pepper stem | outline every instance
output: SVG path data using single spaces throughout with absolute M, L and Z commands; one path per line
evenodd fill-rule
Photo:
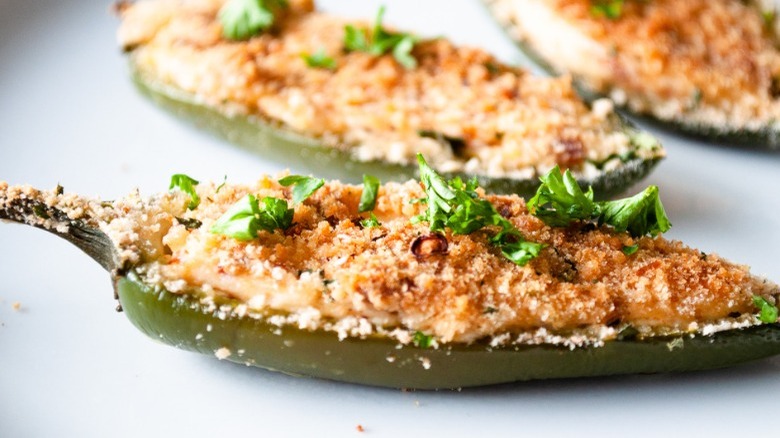
M 119 268 L 119 260 L 114 246 L 109 237 L 98 228 L 94 219 L 89 216 L 72 219 L 65 210 L 51 206 L 51 202 L 47 203 L 46 200 L 62 195 L 60 186 L 55 192 L 45 192 L 27 187 L 9 186 L 5 182 L 0 182 L 0 220 L 5 220 L 27 225 L 46 230 L 72 243 L 101 265 L 106 270 L 113 273 Z

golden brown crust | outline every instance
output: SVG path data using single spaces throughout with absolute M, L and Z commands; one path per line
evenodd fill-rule
M 591 230 L 550 228 L 528 213 L 519 197 L 488 196 L 529 240 L 549 245 L 540 255 L 523 268 L 512 263 L 490 244 L 485 231 L 462 236 L 445 233 L 448 244 L 447 253 L 420 258 L 410 250 L 415 238 L 429 234 L 426 224 L 411 225 L 410 219 L 424 207 L 409 202 L 424 195 L 417 182 L 383 185 L 375 212 L 382 225 L 378 228 L 361 228 L 356 221 L 360 187 L 328 183 L 295 211 L 295 226 L 283 235 L 262 233 L 256 241 L 245 243 L 207 233 L 208 225 L 230 204 L 249 191 L 260 196 L 289 196 L 289 192 L 266 178 L 253 188 L 228 188 L 215 195 L 205 189 L 201 196 L 208 201 L 194 213 L 205 224 L 202 229 L 190 232 L 172 248 L 172 257 L 185 267 L 193 259 L 192 269 L 172 270 L 178 275 L 196 275 L 201 279 L 218 277 L 222 273 L 248 278 L 258 273 L 258 262 L 269 263 L 262 272 L 278 277 L 277 283 L 296 282 L 302 272 L 317 273 L 315 295 L 308 295 L 302 305 L 317 308 L 324 318 L 365 317 L 378 326 L 398 325 L 433 334 L 445 341 L 470 341 L 507 332 L 518 333 L 544 328 L 552 332 L 565 332 L 583 328 L 631 325 L 656 329 L 689 330 L 693 325 L 714 322 L 734 314 L 753 313 L 752 295 L 776 292 L 776 287 L 751 277 L 747 269 L 660 238 L 636 239 L 604 229 Z M 225 292 L 248 302 L 257 295 L 252 287 Z M 212 264 L 202 262 L 201 248 L 210 248 Z M 639 244 L 637 253 L 626 257 L 622 247 Z
M 96 201 L 0 184 L 0 208 L 17 195 L 45 199 L 47 204 L 80 217 L 91 217 L 148 282 L 160 284 L 174 292 L 205 291 L 205 300 L 217 303 L 226 296 L 244 303 L 238 310 L 309 328 L 328 327 L 362 335 L 394 332 L 402 342 L 417 330 L 434 335 L 441 342 L 468 342 L 486 338 L 498 342 L 557 342 L 549 336 L 585 335 L 584 342 L 597 342 L 615 337 L 620 329 L 630 325 L 646 334 L 712 331 L 757 323 L 753 295 L 770 297 L 780 294 L 777 285 L 750 275 L 748 269 L 659 237 L 635 239 L 609 229 L 583 225 L 565 229 L 549 227 L 526 211 L 524 200 L 515 196 L 490 196 L 486 197 L 530 240 L 548 245 L 538 257 L 522 268 L 509 261 L 487 241 L 492 229 L 459 236 L 446 231 L 447 250 L 422 257 L 411 250 L 414 240 L 430 234 L 426 224 L 411 224 L 410 219 L 424 207 L 409 201 L 425 195 L 417 182 L 381 186 L 375 213 L 382 225 L 375 228 L 361 228 L 357 210 L 362 187 L 329 182 L 295 210 L 294 225 L 284 232 L 260 232 L 258 238 L 247 243 L 209 232 L 211 225 L 231 205 L 246 194 L 290 198 L 290 191 L 267 177 L 250 186 L 226 185 L 217 192 L 214 183 L 197 186 L 202 203 L 195 211 L 186 211 L 187 197 L 180 193 L 163 194 L 144 200 L 135 193 L 106 207 Z M 201 228 L 187 229 L 174 218 L 198 218 Z M 627 257 L 621 249 L 638 243 L 639 250 Z
M 436 168 L 443 171 L 463 171 L 499 176 L 531 177 L 558 164 L 582 173 L 597 171 L 585 160 L 602 161 L 611 154 L 624 152 L 632 145 L 606 101 L 592 111 L 577 97 L 569 78 L 539 78 L 498 63 L 492 56 L 480 50 L 455 46 L 444 39 L 421 41 L 412 52 L 420 66 L 407 71 L 389 55 L 377 57 L 364 53 L 343 51 L 344 20 L 311 11 L 309 2 L 293 2 L 287 16 L 280 19 L 275 32 L 264 33 L 244 42 L 227 41 L 221 37 L 221 26 L 215 15 L 222 1 L 142 1 L 122 13 L 123 22 L 119 32 L 121 45 L 133 49 L 132 60 L 145 74 L 193 94 L 210 105 L 249 113 L 280 122 L 297 131 L 324 138 L 336 147 L 349 148 L 358 160 L 378 159 L 403 163 L 413 162 L 416 151 L 431 157 Z M 339 65 L 334 71 L 308 67 L 300 55 L 323 50 Z M 419 135 L 421 131 L 432 131 L 465 141 L 466 148 L 455 150 L 443 141 Z
M 685 0 L 624 1 L 620 16 L 612 19 L 594 13 L 591 0 L 490 0 L 509 16 L 518 27 L 519 36 L 529 42 L 556 69 L 572 73 L 594 91 L 608 95 L 638 111 L 691 125 L 701 124 L 725 131 L 737 129 L 759 130 L 775 123 L 780 115 L 777 78 L 780 73 L 780 55 L 773 16 L 768 22 L 755 2 L 732 0 Z M 560 20 L 576 31 L 581 39 L 594 42 L 600 50 L 578 41 L 583 50 L 582 59 L 565 60 L 544 49 L 543 36 L 531 36 L 522 12 L 528 8 L 545 8 L 552 12 L 551 22 Z

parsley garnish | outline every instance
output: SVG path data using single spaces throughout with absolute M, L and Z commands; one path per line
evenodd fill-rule
M 430 348 L 433 343 L 433 336 L 429 335 L 426 335 L 422 332 L 416 331 L 414 335 L 412 340 L 414 345 L 421 348 Z
M 381 225 L 378 219 L 375 214 L 371 212 L 368 218 L 361 220 L 360 223 L 364 228 L 371 228 L 378 227 Z
M 320 48 L 318 51 L 311 54 L 304 53 L 300 55 L 304 60 L 308 67 L 317 68 L 321 68 L 329 70 L 334 70 L 337 66 L 335 59 L 327 55 L 324 49 Z
M 648 234 L 652 236 L 669 231 L 671 225 L 658 195 L 658 186 L 650 186 L 642 192 L 632 197 L 612 201 L 594 202 L 592 187 L 584 194 L 569 170 L 562 174 L 557 166 L 540 179 L 542 183 L 536 194 L 527 204 L 529 211 L 551 226 L 564 227 L 577 220 L 587 221 L 596 219 L 601 224 L 610 225 L 620 232 L 628 231 L 633 237 L 640 237 Z
M 622 251 L 625 255 L 629 256 L 632 255 L 637 252 L 637 251 L 639 247 L 638 243 L 630 246 L 623 246 Z
M 324 185 L 324 180 L 307 176 L 295 175 L 290 175 L 277 181 L 283 186 L 288 186 L 293 185 L 292 196 L 293 194 L 293 204 L 295 205 L 299 204 L 309 197 L 321 187 Z
M 770 31 L 774 28 L 774 24 L 776 20 L 777 16 L 777 10 L 775 9 L 768 10 L 762 11 L 762 17 L 764 26 L 766 30 Z
M 184 174 L 175 174 L 171 177 L 171 181 L 169 187 L 169 191 L 175 188 L 189 195 L 190 197 L 190 201 L 188 205 L 188 209 L 193 210 L 199 205 L 200 199 L 194 187 L 200 183 L 198 181 Z
M 778 318 L 778 310 L 777 306 L 772 304 L 767 300 L 763 297 L 759 296 L 753 296 L 753 300 L 754 304 L 759 310 L 759 318 L 761 322 L 766 323 L 773 323 L 777 322 Z
M 503 255 L 516 264 L 522 266 L 538 255 L 544 245 L 525 241 L 522 235 L 512 223 L 499 214 L 490 202 L 480 198 L 476 191 L 478 182 L 476 178 L 465 183 L 457 177 L 447 182 L 428 165 L 421 154 L 417 154 L 420 171 L 420 177 L 426 192 L 427 212 L 413 218 L 414 223 L 425 221 L 429 223 L 431 231 L 439 231 L 447 227 L 455 234 L 468 234 L 488 226 L 497 226 L 502 229 L 489 241 L 500 249 Z
M 611 225 L 619 232 L 628 231 L 632 236 L 639 237 L 647 234 L 654 236 L 666 232 L 671 228 L 671 224 L 660 201 L 658 187 L 653 185 L 633 197 L 612 201 L 607 201 L 599 203 L 600 210 L 599 223 Z
M 621 16 L 624 3 L 624 0 L 591 0 L 591 6 L 590 10 L 592 15 L 598 17 L 605 17 L 611 20 L 617 19 Z
M 358 209 L 359 212 L 365 212 L 373 210 L 375 208 L 379 187 L 381 183 L 377 177 L 365 174 L 363 176 L 363 191 L 362 191 Z
M 275 10 L 287 6 L 286 0 L 230 0 L 223 5 L 218 14 L 223 28 L 223 36 L 229 39 L 236 40 L 245 40 L 271 27 L 274 21 L 274 14 Z
M 370 34 L 363 30 L 350 25 L 345 26 L 344 46 L 347 51 L 359 51 L 368 53 L 375 56 L 380 56 L 390 51 L 395 59 L 406 69 L 414 69 L 417 65 L 417 60 L 410 54 L 417 40 L 417 38 L 410 34 L 404 33 L 394 33 L 386 31 L 382 26 L 382 22 L 386 7 L 382 6 L 379 10 L 376 17 L 374 26 Z
M 285 230 L 291 226 L 294 212 L 288 205 L 286 200 L 272 197 L 265 197 L 259 202 L 254 195 L 248 194 L 233 205 L 212 225 L 210 231 L 215 234 L 225 235 L 243 241 L 256 239 L 258 230 L 263 230 L 273 233 L 276 229 Z
M 226 185 L 227 175 L 224 175 L 223 180 L 223 181 L 220 185 L 216 187 L 215 193 L 219 193 L 220 190 Z

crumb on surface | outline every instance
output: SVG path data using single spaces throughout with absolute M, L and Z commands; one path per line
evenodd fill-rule
M 214 352 L 215 357 L 220 360 L 222 360 L 226 359 L 230 357 L 232 353 L 231 350 L 225 347 L 221 347 Z
M 16 301 L 12 303 L 12 307 L 14 311 L 20 311 L 22 307 L 21 303 L 18 301 Z

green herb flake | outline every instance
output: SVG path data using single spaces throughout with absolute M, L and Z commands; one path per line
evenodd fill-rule
M 259 204 L 259 213 L 257 220 L 259 228 L 272 233 L 276 230 L 285 230 L 291 226 L 294 214 L 294 210 L 288 207 L 288 202 L 284 199 L 280 199 L 272 197 L 264 197 Z
M 285 230 L 292 225 L 294 210 L 288 208 L 287 200 L 270 197 L 266 197 L 259 202 L 254 195 L 248 194 L 230 207 L 211 227 L 210 231 L 215 234 L 224 235 L 238 240 L 245 241 L 255 239 L 259 230 L 263 230 L 272 233 L 276 230 Z
M 672 225 L 667 216 L 660 200 L 658 186 L 651 185 L 635 196 L 619 200 L 603 202 L 599 204 L 600 212 L 599 223 L 611 225 L 619 232 L 628 231 L 633 237 L 639 237 L 647 234 L 654 236 L 669 230 Z
M 293 186 L 292 194 L 293 196 L 293 204 L 296 205 L 301 203 L 324 185 L 324 180 L 307 176 L 295 175 L 290 175 L 277 181 L 283 186 Z
M 199 220 L 192 218 L 187 218 L 175 217 L 175 218 L 179 224 L 184 225 L 187 230 L 197 229 L 201 227 L 203 223 Z
M 430 348 L 433 344 L 433 336 L 429 335 L 426 335 L 422 332 L 416 331 L 413 337 L 412 341 L 415 346 L 422 348 Z
M 590 11 L 593 16 L 598 17 L 604 17 L 613 20 L 620 18 L 622 14 L 624 4 L 624 0 L 591 0 L 591 6 Z
M 759 318 L 761 322 L 766 323 L 774 323 L 778 321 L 778 307 L 772 304 L 765 298 L 761 296 L 753 296 L 754 305 L 758 308 L 759 312 Z
M 323 48 L 321 48 L 312 54 L 303 53 L 301 56 L 304 60 L 308 67 L 315 68 L 320 68 L 330 70 L 336 69 L 337 65 L 335 59 L 327 55 L 327 54 Z
M 762 17 L 764 26 L 767 31 L 772 31 L 777 17 L 777 10 L 775 9 L 768 10 L 762 11 Z
M 184 174 L 174 174 L 171 178 L 169 190 L 177 189 L 189 195 L 190 197 L 190 201 L 188 205 L 188 209 L 193 210 L 200 204 L 200 199 L 194 187 L 200 183 L 198 181 Z
M 345 26 L 344 41 L 344 46 L 347 51 L 356 51 L 365 52 L 375 56 L 381 56 L 390 51 L 397 62 L 407 69 L 414 69 L 417 65 L 416 59 L 412 56 L 411 52 L 418 39 L 410 34 L 389 32 L 382 27 L 382 22 L 385 11 L 385 7 L 381 6 L 376 16 L 375 23 L 369 35 L 365 30 L 357 28 L 351 25 Z
M 215 193 L 217 193 L 218 194 L 221 189 L 226 185 L 227 175 L 224 175 L 223 180 L 223 181 L 220 185 L 216 187 Z
M 245 40 L 269 28 L 273 25 L 275 18 L 274 14 L 276 10 L 286 7 L 288 3 L 284 0 L 230 0 L 223 5 L 218 14 L 223 30 L 223 37 L 233 40 Z
M 230 207 L 212 226 L 210 230 L 212 233 L 224 235 L 238 240 L 245 241 L 251 240 L 257 238 L 258 225 L 257 218 L 259 215 L 259 207 L 257 199 L 254 195 L 248 194 Z
M 358 208 L 358 211 L 361 213 L 373 210 L 376 204 L 378 192 L 381 182 L 377 177 L 371 175 L 363 174 L 363 188 Z
M 593 199 L 594 195 L 591 187 L 586 194 L 581 189 L 578 183 L 569 170 L 562 174 L 557 166 L 540 178 L 542 183 L 534 197 L 528 201 L 527 207 L 530 212 L 552 226 L 565 227 L 574 221 L 591 219 L 597 212 L 597 206 Z
M 374 213 L 370 213 L 369 218 L 364 219 L 360 221 L 360 224 L 365 228 L 373 228 L 378 227 L 381 225 L 378 219 Z
M 490 202 L 480 198 L 476 192 L 477 184 L 476 178 L 465 183 L 458 177 L 447 182 L 427 164 L 422 155 L 417 155 L 420 172 L 420 178 L 425 190 L 427 208 L 426 212 L 413 218 L 412 223 L 428 222 L 432 231 L 440 231 L 447 227 L 455 234 L 469 234 L 485 227 L 492 226 L 500 227 L 500 231 L 490 239 L 491 243 L 499 248 L 504 256 L 517 265 L 523 266 L 540 253 L 544 245 L 526 241 L 512 223 L 499 214 Z
M 33 212 L 35 216 L 40 218 L 43 219 L 47 219 L 47 220 L 51 218 L 47 211 L 46 207 L 41 204 L 37 204 L 33 206 Z
M 626 256 L 628 256 L 632 255 L 637 252 L 638 248 L 639 250 L 639 245 L 637 244 L 633 244 L 635 245 L 627 246 L 623 246 L 622 251 Z
M 642 192 L 632 197 L 612 201 L 594 202 L 592 187 L 587 193 L 583 192 L 569 170 L 562 174 L 557 166 L 540 179 L 542 184 L 527 205 L 530 212 L 541 219 L 550 226 L 565 227 L 575 221 L 584 221 L 597 220 L 599 225 L 609 225 L 619 232 L 628 231 L 634 238 L 646 235 L 656 236 L 669 230 L 671 225 L 660 200 L 657 186 L 650 186 Z

